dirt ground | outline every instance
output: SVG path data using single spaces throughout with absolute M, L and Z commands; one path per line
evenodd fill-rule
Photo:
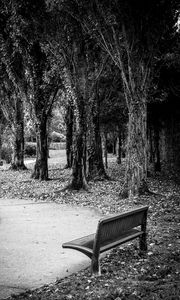
M 47 200 L 62 204 L 72 204 L 81 207 L 97 207 L 103 215 L 122 212 L 141 205 L 149 205 L 148 222 L 148 252 L 143 256 L 139 255 L 137 241 L 130 242 L 114 249 L 103 258 L 101 260 L 102 275 L 98 277 L 91 277 L 89 268 L 76 273 L 35 290 L 29 290 L 17 297 L 13 295 L 10 299 L 75 299 L 73 300 L 82 299 L 86 300 L 99 299 L 134 300 L 138 299 L 157 300 L 161 299 L 170 300 L 176 300 L 180 299 L 180 194 L 180 186 L 178 177 L 158 175 L 148 178 L 148 185 L 152 193 L 132 199 L 121 199 L 119 195 L 120 188 L 122 184 L 124 175 L 124 167 L 116 164 L 114 156 L 109 159 L 109 167 L 107 171 L 112 180 L 89 182 L 89 191 L 69 191 L 63 189 L 67 184 L 70 177 L 70 171 L 66 169 L 58 168 L 58 164 L 49 173 L 51 179 L 47 182 L 40 182 L 30 178 L 31 170 L 20 172 L 0 171 L 1 184 L 0 197 L 17 197 L 22 199 L 29 198 L 34 201 L 40 200 L 45 201 Z

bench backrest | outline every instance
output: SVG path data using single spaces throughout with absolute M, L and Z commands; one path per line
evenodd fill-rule
M 99 248 L 100 244 L 109 240 L 116 240 L 120 235 L 133 228 L 143 224 L 146 221 L 147 215 L 148 206 L 144 206 L 137 209 L 123 213 L 111 217 L 107 217 L 100 219 L 97 229 L 96 233 L 95 242 L 94 246 Z

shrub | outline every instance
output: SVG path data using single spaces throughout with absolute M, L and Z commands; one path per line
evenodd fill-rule
M 7 164 L 11 163 L 12 159 L 12 149 L 11 147 L 7 145 L 3 145 L 2 148 L 1 154 L 2 160 L 5 160 Z
M 24 152 L 25 156 L 31 157 L 32 156 L 36 156 L 36 144 L 34 143 L 27 143 L 25 146 L 25 151 Z

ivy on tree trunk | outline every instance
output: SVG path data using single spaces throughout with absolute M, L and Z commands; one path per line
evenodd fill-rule
M 127 142 L 126 161 L 126 169 L 124 186 L 124 190 L 122 192 L 122 196 L 129 196 L 129 197 L 138 195 L 141 193 L 148 191 L 147 182 L 146 184 L 147 176 L 147 109 L 146 100 L 139 99 L 141 100 L 133 101 L 133 100 L 129 102 L 129 111 L 128 134 Z

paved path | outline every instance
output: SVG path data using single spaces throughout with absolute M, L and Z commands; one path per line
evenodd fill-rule
M 76 251 L 61 248 L 61 244 L 66 241 L 94 232 L 100 215 L 98 211 L 84 208 L 80 208 L 52 203 L 35 203 L 29 200 L 9 199 L 4 199 L 0 198 L 0 299 L 4 299 L 12 293 L 17 294 L 27 289 L 35 288 L 54 281 L 58 278 L 64 277 L 89 265 L 90 261 L 86 256 Z

